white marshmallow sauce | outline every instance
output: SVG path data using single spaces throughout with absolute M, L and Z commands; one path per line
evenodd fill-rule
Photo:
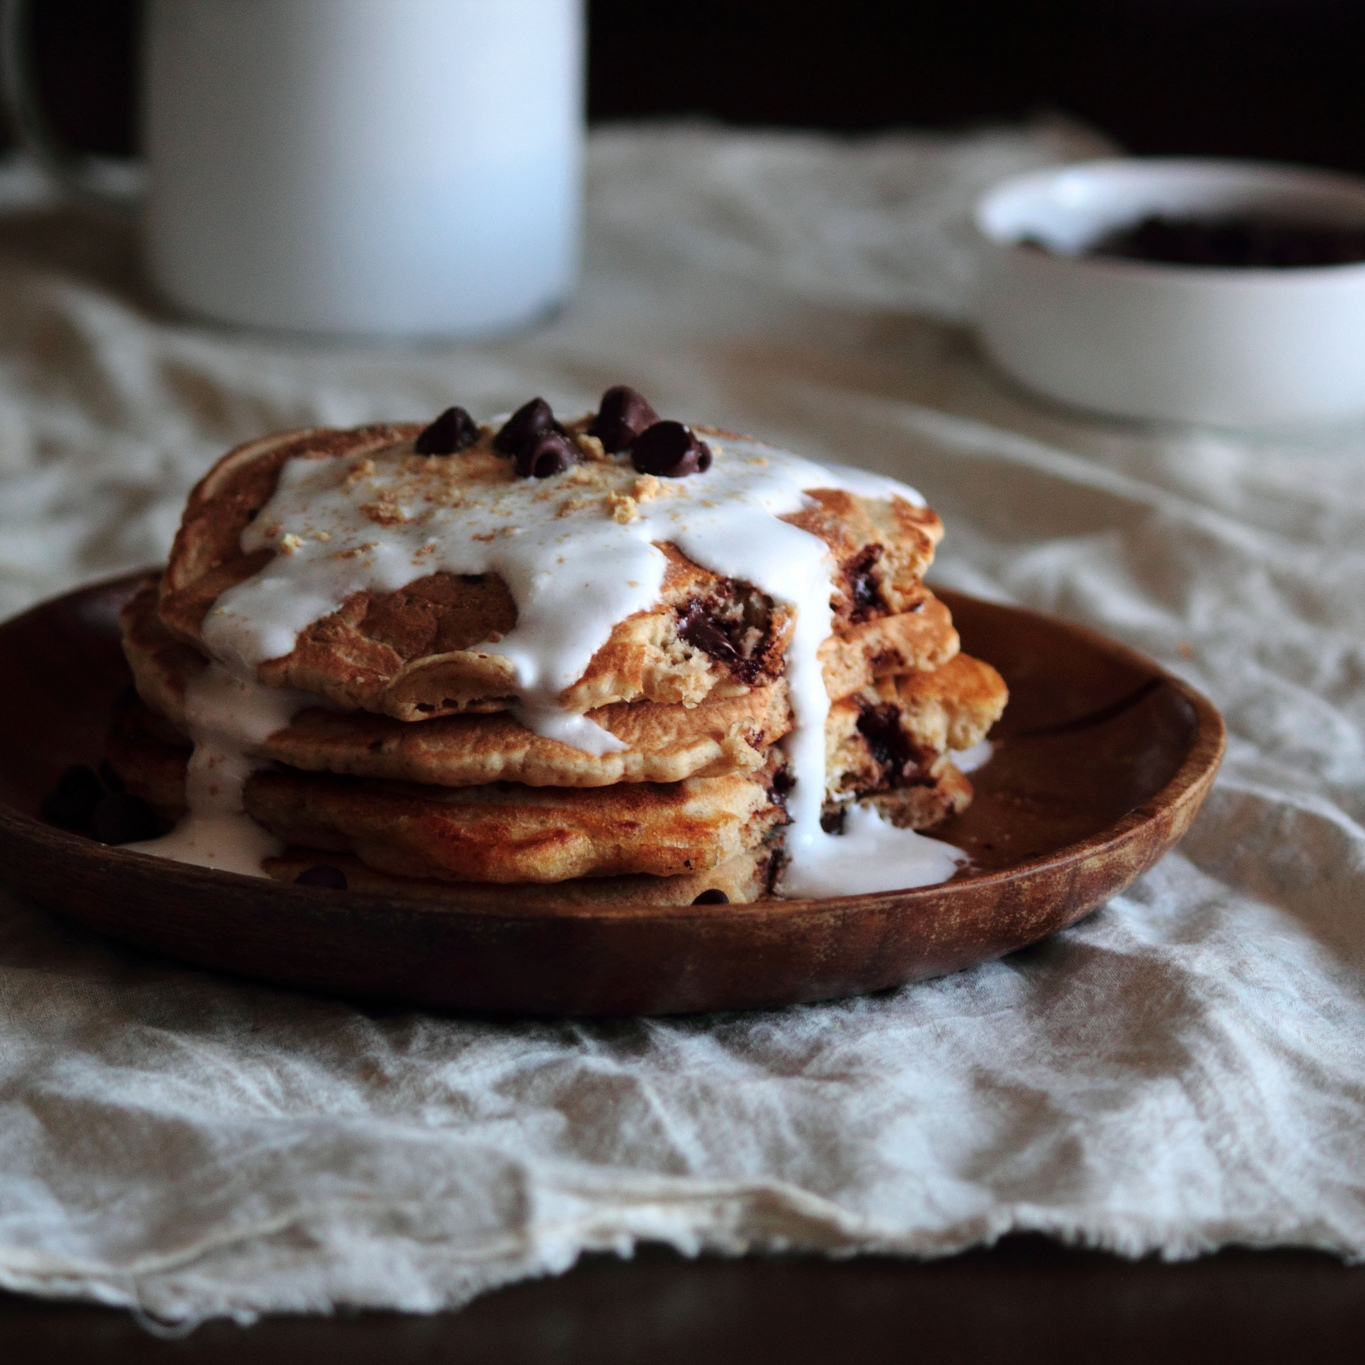
M 944 841 L 894 827 L 870 807 L 849 806 L 841 834 L 826 834 L 820 822 L 825 782 L 825 725 L 830 705 L 817 653 L 830 632 L 833 559 L 821 538 L 778 519 L 807 505 L 806 490 L 837 488 L 867 497 L 925 504 L 919 492 L 893 480 L 852 468 L 822 466 L 762 443 L 726 436 L 721 445 L 702 430 L 714 457 L 708 471 L 643 482 L 625 455 L 592 466 L 593 489 L 584 489 L 580 465 L 552 477 L 483 484 L 443 481 L 447 457 L 414 457 L 409 441 L 358 458 L 292 459 L 282 467 L 275 492 L 240 538 L 245 553 L 272 546 L 281 551 L 257 573 L 221 595 L 204 621 L 202 639 L 216 662 L 187 688 L 186 711 L 194 747 L 187 780 L 188 816 L 166 837 L 126 847 L 225 870 L 262 875 L 261 861 L 283 847 L 242 811 L 242 787 L 255 763 L 243 753 L 321 698 L 258 684 L 256 665 L 292 652 L 298 633 L 362 590 L 389 593 L 436 572 L 500 575 L 517 604 L 517 624 L 504 638 L 478 647 L 509 659 L 518 682 L 517 719 L 537 733 L 599 755 L 625 746 L 588 718 L 565 711 L 555 699 L 578 678 L 621 620 L 656 603 L 666 560 L 654 542 L 670 542 L 697 565 L 751 585 L 796 610 L 786 669 L 795 724 L 783 742 L 795 782 L 787 799 L 786 856 L 774 892 L 783 897 L 819 897 L 913 888 L 945 881 L 968 859 Z M 604 477 L 621 497 L 642 492 L 628 521 L 613 518 L 601 483 Z M 962 755 L 969 769 L 989 759 L 989 744 Z

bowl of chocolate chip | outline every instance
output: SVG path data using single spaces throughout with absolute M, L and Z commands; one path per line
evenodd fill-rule
M 1014 177 L 988 191 L 976 206 L 976 225 L 985 243 L 985 265 L 976 312 L 986 353 L 1010 376 L 1048 398 L 1109 415 L 1249 428 L 1341 420 L 1365 414 L 1365 179 L 1325 171 L 1257 163 L 1184 159 L 1108 159 L 1053 168 Z

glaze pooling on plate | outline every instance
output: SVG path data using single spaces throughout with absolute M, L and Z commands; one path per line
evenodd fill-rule
M 541 478 L 511 478 L 505 463 L 474 482 L 450 478 L 456 461 L 415 456 L 408 440 L 355 459 L 294 457 L 282 466 L 273 495 L 240 537 L 242 552 L 277 551 L 264 567 L 220 596 L 203 623 L 202 641 L 218 663 L 200 694 L 191 726 L 197 756 L 192 771 L 215 774 L 216 792 L 199 779 L 191 784 L 191 816 L 174 835 L 145 851 L 198 850 L 211 833 L 235 850 L 214 852 L 217 867 L 252 863 L 251 839 L 234 848 L 242 783 L 253 766 L 240 752 L 267 722 L 282 726 L 303 702 L 255 683 L 257 665 L 291 652 L 300 631 L 336 611 L 358 591 L 393 592 L 433 573 L 500 576 L 516 602 L 516 625 L 478 650 L 506 657 L 515 672 L 518 701 L 514 713 L 530 730 L 598 755 L 621 748 L 621 740 L 558 702 L 620 622 L 658 601 L 667 561 L 657 545 L 669 542 L 702 569 L 748 583 L 795 611 L 795 628 L 785 659 L 795 726 L 784 742 L 794 783 L 787 799 L 786 860 L 776 891 L 789 897 L 910 888 L 949 878 L 966 857 L 947 844 L 896 828 L 871 809 L 851 809 L 841 835 L 823 830 L 825 723 L 831 706 L 817 655 L 831 633 L 835 562 L 824 540 L 780 518 L 810 506 L 809 491 L 828 488 L 923 507 L 923 497 L 903 484 L 860 470 L 825 467 L 760 442 L 704 433 L 712 456 L 708 468 L 681 478 L 642 477 L 623 454 Z

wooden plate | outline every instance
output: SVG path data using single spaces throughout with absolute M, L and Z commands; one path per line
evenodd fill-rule
M 969 651 L 1000 668 L 1012 693 L 994 760 L 972 778 L 978 794 L 969 811 L 935 831 L 972 854 L 976 869 L 942 885 L 912 891 L 818 900 L 665 909 L 620 907 L 482 911 L 408 898 L 304 888 L 182 865 L 105 846 L 40 822 L 39 801 L 68 763 L 98 761 L 112 701 L 131 680 L 118 645 L 116 615 L 139 575 L 73 591 L 0 626 L 0 873 L 15 890 L 113 937 L 196 964 L 317 990 L 438 1007 L 543 1014 L 645 1014 L 779 1005 L 866 992 L 952 971 L 1018 949 L 1079 920 L 1150 867 L 1182 837 L 1212 783 L 1224 746 L 1224 725 L 1212 703 L 1153 663 L 1093 632 L 1038 615 L 942 591 Z

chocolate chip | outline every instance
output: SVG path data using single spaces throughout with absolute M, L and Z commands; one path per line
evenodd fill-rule
M 842 806 L 822 813 L 820 822 L 823 831 L 828 834 L 839 835 L 843 834 L 846 811 Z
M 161 834 L 162 826 L 151 806 L 145 800 L 126 792 L 118 792 L 104 797 L 95 808 L 93 816 L 93 832 L 96 839 L 107 844 L 117 845 L 153 839 Z
M 598 411 L 588 431 L 600 440 L 606 453 L 614 453 L 627 449 L 642 432 L 659 421 L 658 414 L 643 396 L 629 386 L 617 385 L 606 390 L 601 398 Z
M 679 622 L 676 633 L 680 637 L 717 661 L 735 667 L 741 662 L 741 656 L 734 644 L 717 624 L 705 614 L 700 604 L 694 604 L 692 608 Z
M 433 456 L 445 456 L 457 453 L 475 444 L 480 438 L 479 428 L 469 413 L 462 407 L 452 406 L 442 413 L 415 438 L 414 450 L 417 454 Z
M 865 547 L 844 569 L 852 607 L 851 618 L 856 624 L 869 619 L 872 614 L 880 612 L 886 608 L 872 571 L 883 553 L 883 547 L 877 543 Z
M 515 470 L 521 476 L 542 479 L 563 471 L 579 461 L 580 456 L 577 446 L 564 435 L 551 429 L 542 433 L 532 442 L 518 450 L 515 457 Z
M 313 866 L 298 874 L 295 879 L 295 884 L 310 887 L 339 890 L 348 890 L 348 881 L 344 871 L 333 865 L 324 864 Z
M 772 612 L 770 599 L 755 592 L 748 592 L 737 602 L 734 597 L 694 599 L 678 610 L 676 630 L 678 636 L 726 667 L 740 681 L 750 685 L 768 671 L 770 650 L 772 645 Z
M 857 729 L 865 740 L 869 753 L 880 769 L 879 785 L 897 786 L 904 782 L 916 764 L 916 756 L 909 737 L 903 727 L 900 709 L 893 702 L 877 705 L 861 702 Z
M 729 904 L 729 897 L 724 891 L 717 888 L 713 888 L 702 892 L 692 901 L 692 905 Z
M 74 831 L 88 828 L 96 808 L 105 796 L 105 790 L 94 770 L 87 765 L 72 765 L 62 773 L 53 790 L 41 801 L 40 810 L 43 820 Z
M 101 760 L 98 769 L 98 774 L 106 790 L 111 793 L 123 792 L 125 784 L 122 779 L 108 759 Z
M 550 406 L 542 398 L 536 397 L 514 412 L 493 439 L 494 448 L 506 454 L 517 455 L 546 432 L 563 430 L 555 420 Z
M 647 428 L 634 442 L 631 448 L 633 465 L 641 473 L 673 478 L 703 472 L 711 465 L 710 449 L 684 424 L 674 421 L 659 421 Z

